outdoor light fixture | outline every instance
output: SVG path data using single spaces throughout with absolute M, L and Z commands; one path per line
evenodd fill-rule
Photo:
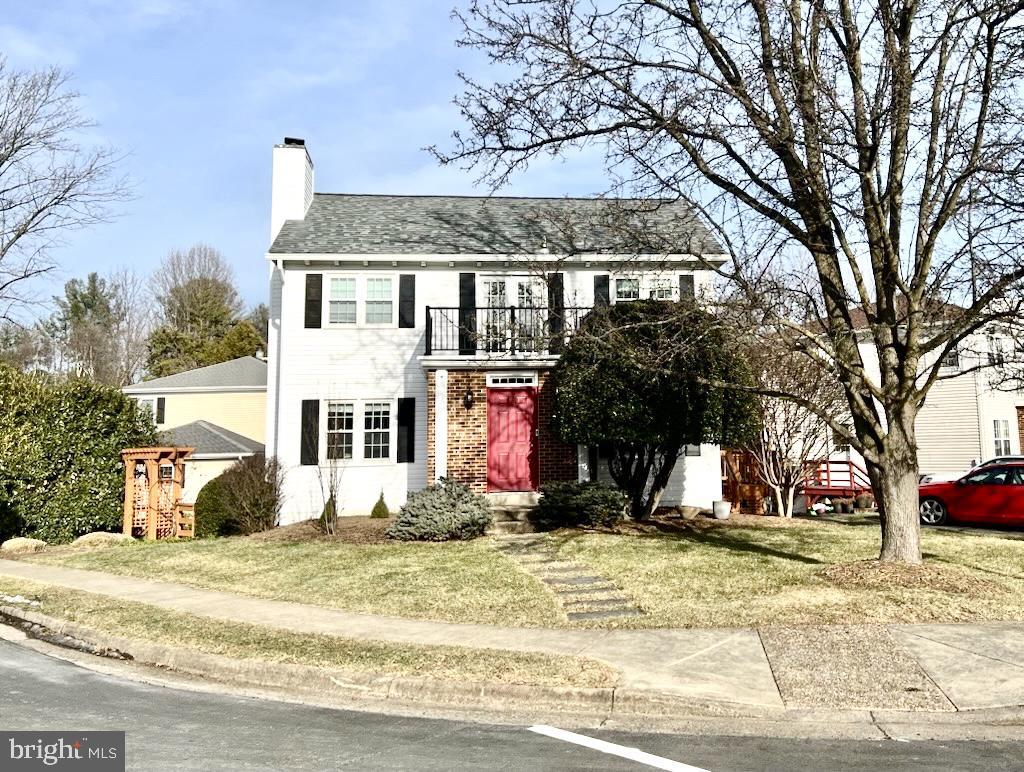
M 468 410 L 471 409 L 474 403 L 474 398 L 473 391 L 469 388 L 467 388 L 464 395 L 463 400 L 464 407 Z

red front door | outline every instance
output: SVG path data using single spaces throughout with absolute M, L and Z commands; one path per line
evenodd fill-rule
M 528 491 L 537 489 L 537 456 L 535 446 L 536 420 L 536 391 L 533 387 L 510 389 L 493 388 L 487 390 L 488 413 L 488 442 L 487 453 L 488 475 L 488 491 Z

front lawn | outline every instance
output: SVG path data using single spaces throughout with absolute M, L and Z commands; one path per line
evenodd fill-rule
M 877 557 L 879 539 L 878 524 L 848 524 L 741 517 L 725 523 L 704 519 L 625 527 L 616 533 L 562 531 L 546 536 L 561 555 L 616 583 L 647 614 L 613 623 L 619 627 L 701 627 L 785 624 L 1024 620 L 1024 541 L 998 536 L 924 530 L 925 568 L 896 575 L 855 563 Z M 173 581 L 236 593 L 336 607 L 365 613 L 518 626 L 568 626 L 550 589 L 496 550 L 488 538 L 466 543 L 395 543 L 359 544 L 320 540 L 290 541 L 249 537 L 174 543 L 140 543 L 101 549 L 52 548 L 28 560 Z
M 880 540 L 878 523 L 845 523 L 748 517 L 724 524 L 703 519 L 644 529 L 634 535 L 566 532 L 554 536 L 562 556 L 591 566 L 637 599 L 649 616 L 638 623 L 643 626 L 707 627 L 785 624 L 845 624 L 907 622 L 1024 620 L 1024 541 L 993 534 L 981 535 L 925 529 L 922 538 L 926 564 L 920 569 L 892 572 L 869 565 L 847 565 L 877 558 Z
M 564 621 L 553 595 L 536 579 L 522 572 L 514 562 L 492 550 L 487 539 L 472 542 L 355 544 L 337 540 L 307 540 L 291 542 L 257 536 L 197 540 L 185 542 L 137 542 L 109 548 L 90 549 L 56 548 L 36 554 L 31 560 L 183 583 L 198 587 L 274 599 L 334 607 L 357 612 L 449 621 L 541 626 L 555 626 Z

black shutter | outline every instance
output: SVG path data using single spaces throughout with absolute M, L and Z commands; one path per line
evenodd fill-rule
M 415 328 L 415 275 L 407 274 L 399 275 L 398 328 Z
M 564 319 L 565 315 L 564 302 L 564 287 L 563 274 L 559 272 L 550 274 L 548 284 L 548 324 L 550 335 L 549 353 L 558 353 L 562 352 L 564 341 Z
M 309 329 L 322 328 L 322 293 L 323 275 L 316 273 L 306 274 L 304 327 Z
M 158 425 L 164 423 L 165 419 L 165 403 L 166 401 L 164 397 L 158 397 L 156 401 L 156 410 L 155 421 Z
M 680 299 L 691 299 L 695 297 L 694 279 L 693 275 L 679 275 L 679 291 Z
M 397 408 L 397 463 L 409 463 L 415 461 L 415 398 L 399 398 Z
M 594 303 L 595 307 L 606 307 L 610 305 L 610 280 L 608 275 L 596 275 L 594 278 Z
M 459 355 L 470 355 L 476 353 L 476 312 L 475 308 L 476 296 L 476 273 L 459 273 Z
M 301 413 L 300 465 L 318 465 L 319 438 L 319 410 L 320 404 L 318 400 L 302 400 Z

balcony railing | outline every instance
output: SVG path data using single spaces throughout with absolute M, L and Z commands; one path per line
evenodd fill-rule
M 425 354 L 494 355 L 543 356 L 560 355 L 569 336 L 576 332 L 583 319 L 593 310 L 588 307 L 549 308 L 528 306 L 474 307 L 428 307 L 426 318 Z

